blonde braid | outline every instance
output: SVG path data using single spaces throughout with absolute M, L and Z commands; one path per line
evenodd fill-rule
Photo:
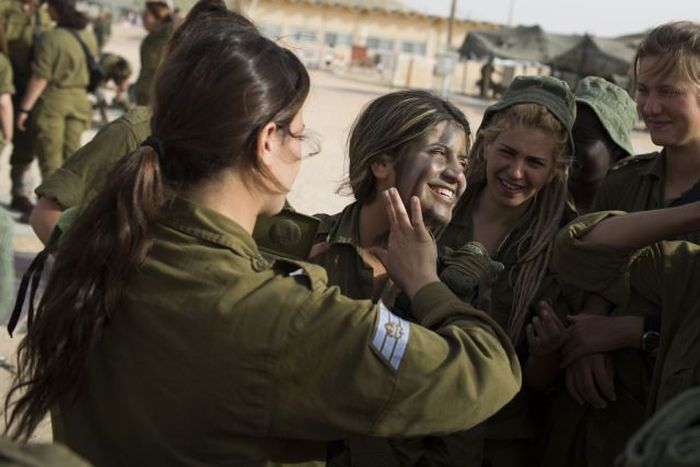
M 520 340 L 525 323 L 529 316 L 529 309 L 538 292 L 539 288 L 548 266 L 552 250 L 554 237 L 557 233 L 566 200 L 567 190 L 566 177 L 558 177 L 542 190 L 535 202 L 536 215 L 535 220 L 524 233 L 518 242 L 517 251 L 517 265 L 509 272 L 509 279 L 514 291 L 513 299 L 508 327 L 508 332 L 513 342 L 517 344 Z

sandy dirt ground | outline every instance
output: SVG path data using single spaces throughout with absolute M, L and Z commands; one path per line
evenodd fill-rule
M 307 213 L 335 213 L 351 201 L 350 197 L 338 195 L 336 191 L 345 176 L 345 145 L 350 127 L 363 106 L 376 97 L 395 89 L 380 84 L 367 73 L 349 72 L 339 75 L 324 71 L 312 71 L 312 90 L 304 111 L 306 125 L 312 136 L 311 141 L 320 145 L 320 153 L 304 160 L 296 184 L 289 197 L 291 202 L 299 211 Z M 144 34 L 139 28 L 128 25 L 115 25 L 112 38 L 105 49 L 126 56 L 138 70 L 138 46 Z M 35 253 L 41 249 L 41 244 L 27 225 L 16 223 L 14 241 L 17 273 L 21 273 Z M 489 102 L 465 96 L 453 96 L 452 99 L 467 115 L 473 130 L 480 124 L 482 114 Z M 8 206 L 10 187 L 8 161 L 9 155 L 6 149 L 0 157 L 0 204 Z M 19 331 L 12 340 L 3 329 L 0 333 L 0 354 L 13 364 L 17 345 L 23 334 Z M 638 153 L 654 150 L 646 132 L 635 131 L 632 138 Z M 4 395 L 9 387 L 11 375 L 8 371 L 0 368 L 0 394 Z M 51 440 L 50 424 L 46 420 L 34 436 L 38 440 Z M 83 136 L 87 142 L 97 132 L 94 128 Z M 39 182 L 38 168 L 34 167 L 32 172 L 35 182 Z M 0 309 L 0 316 L 6 316 L 9 310 L 4 315 Z

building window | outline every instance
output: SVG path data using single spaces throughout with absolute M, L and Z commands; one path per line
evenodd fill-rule
M 289 38 L 295 42 L 304 43 L 312 43 L 316 42 L 317 33 L 314 30 L 306 28 L 289 28 Z
M 426 42 L 406 41 L 401 42 L 401 52 L 409 54 L 420 55 L 426 55 Z
M 274 40 L 278 39 L 280 36 L 283 28 L 279 25 L 273 24 L 260 24 L 259 28 L 262 34 L 267 37 Z
M 394 47 L 394 40 L 370 36 L 367 39 L 367 49 L 373 49 L 383 51 L 393 51 Z
M 346 46 L 348 47 L 352 45 L 352 35 L 348 33 L 341 33 L 327 32 L 325 34 L 324 41 L 325 45 L 332 46 Z

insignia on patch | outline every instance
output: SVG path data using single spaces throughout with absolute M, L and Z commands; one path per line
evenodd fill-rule
M 387 362 L 394 370 L 398 370 L 407 347 L 410 333 L 410 326 L 408 322 L 398 317 L 388 310 L 384 304 L 379 301 L 379 311 L 374 336 L 372 342 L 372 346 Z

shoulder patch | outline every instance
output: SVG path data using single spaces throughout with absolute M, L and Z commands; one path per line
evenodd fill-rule
M 661 153 L 655 152 L 650 153 L 630 156 L 616 162 L 610 169 L 612 171 L 618 170 L 625 167 L 633 165 L 637 165 L 643 162 L 650 162 L 656 159 Z
M 407 348 L 410 335 L 410 323 L 404 320 L 395 315 L 380 301 L 378 305 L 378 315 L 371 346 L 386 363 L 395 371 L 397 371 L 405 354 Z

